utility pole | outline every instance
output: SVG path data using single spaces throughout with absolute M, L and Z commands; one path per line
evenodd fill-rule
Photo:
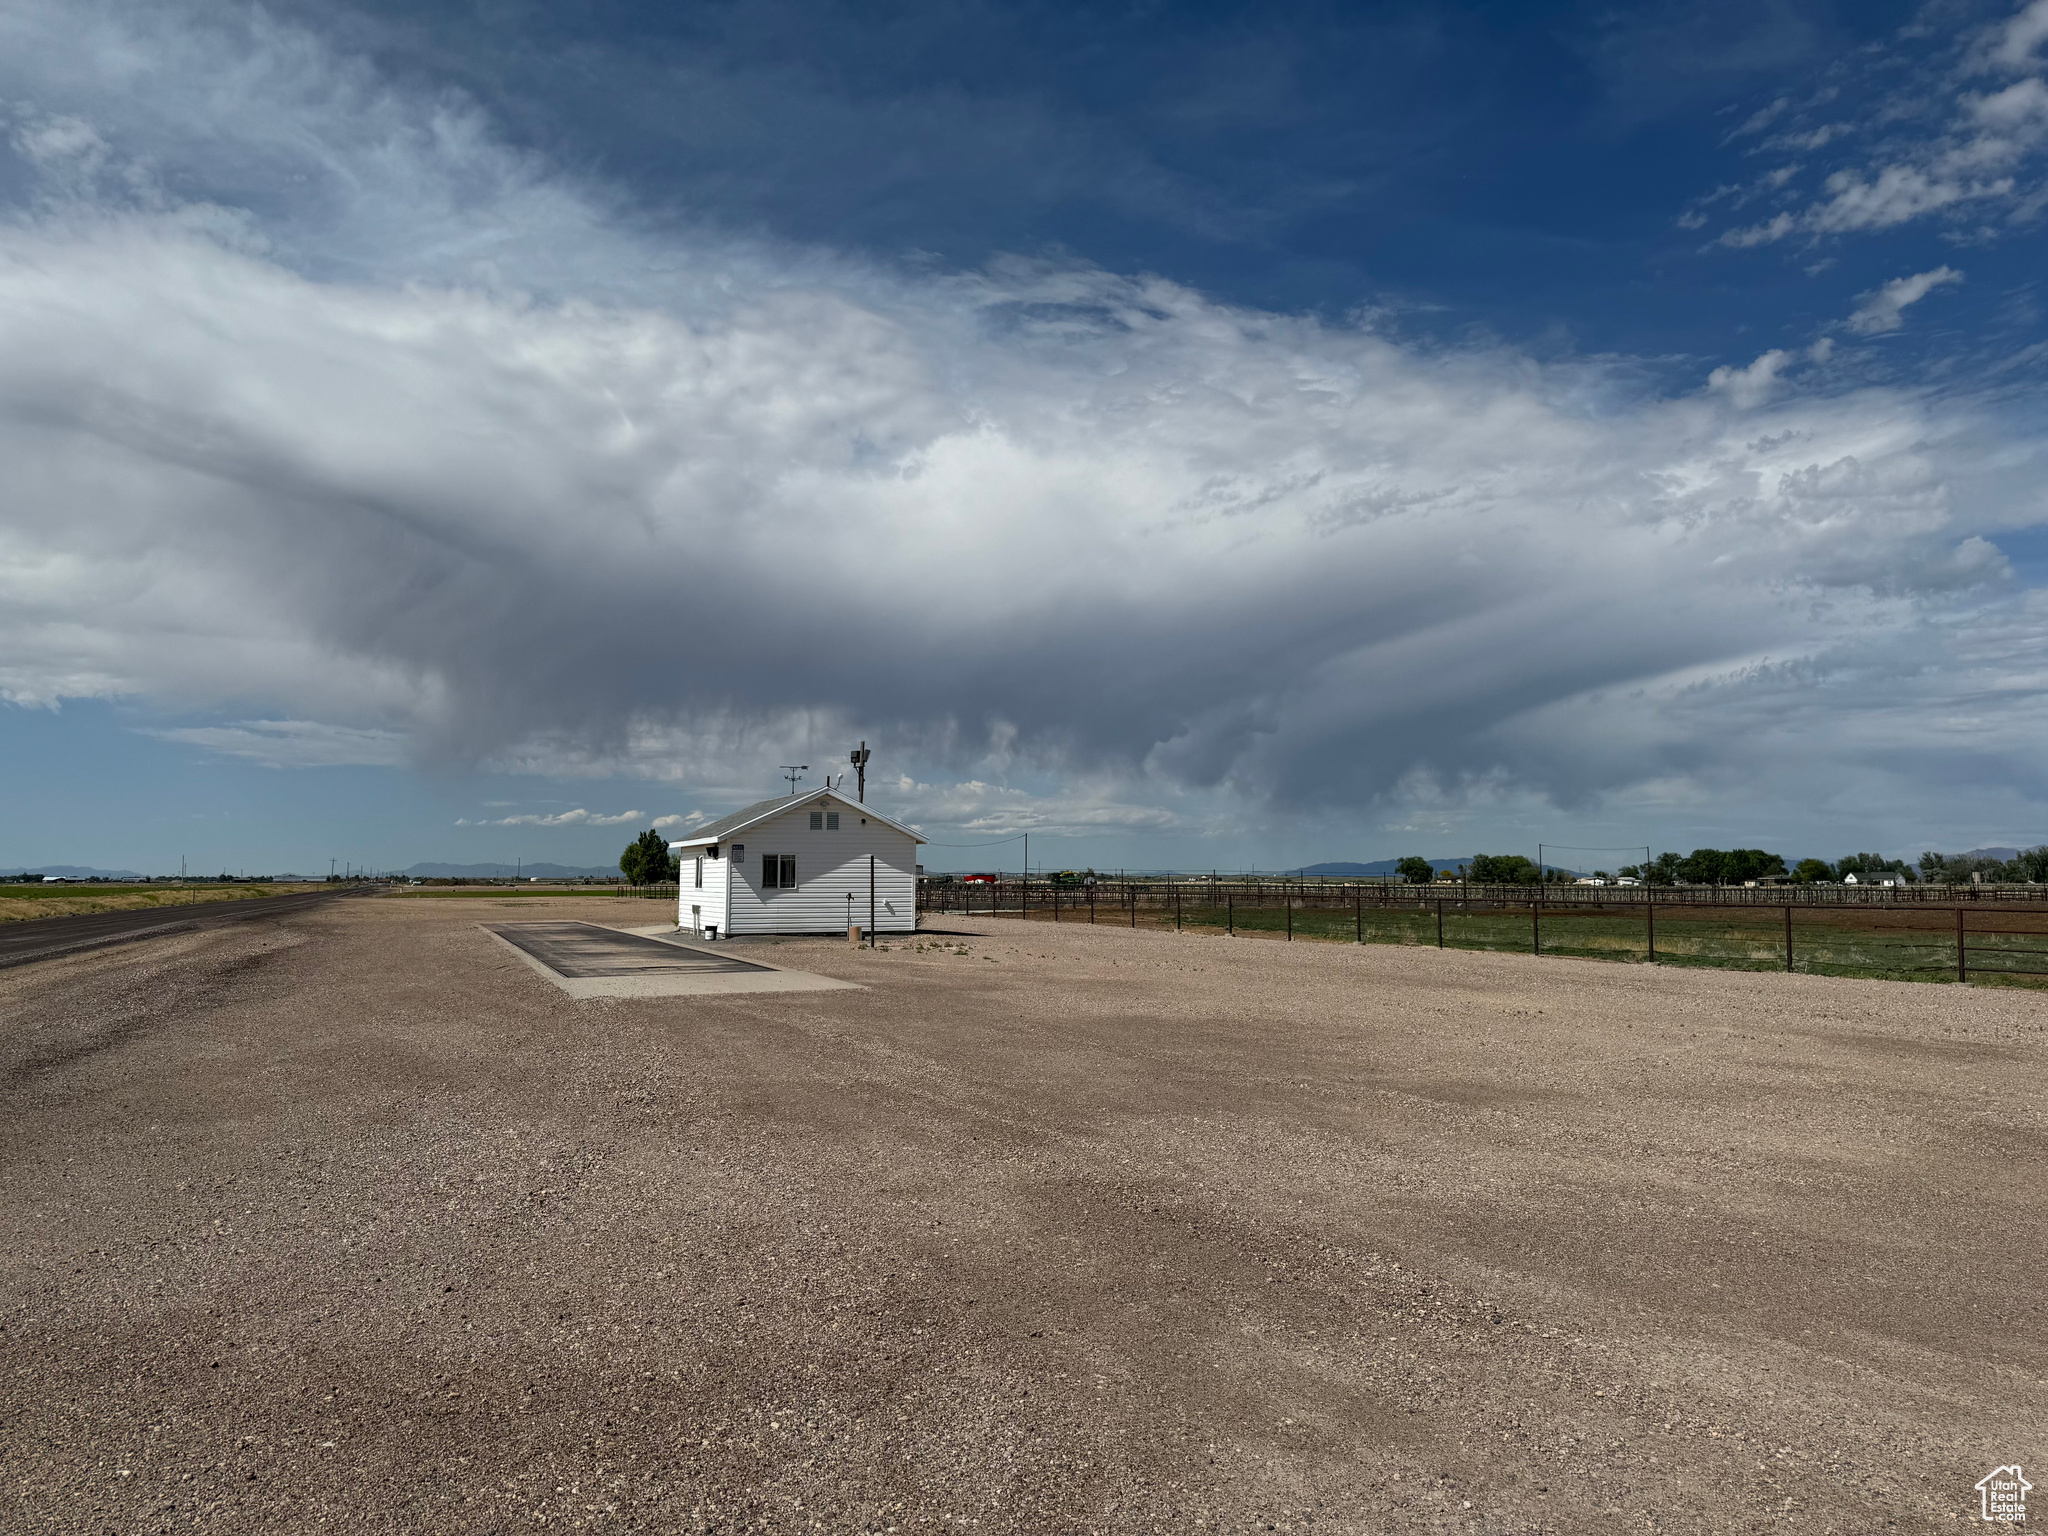
M 338 862 L 336 858 L 330 858 L 330 883 L 333 883 L 335 879 L 335 867 Z
M 793 798 L 797 791 L 797 783 L 801 773 L 808 770 L 808 765 L 781 765 L 784 771 L 783 776 L 789 780 L 791 786 L 790 793 Z
M 864 804 L 865 776 L 865 769 L 870 757 L 870 753 L 863 739 L 858 748 L 850 755 L 849 760 L 857 774 L 857 799 Z

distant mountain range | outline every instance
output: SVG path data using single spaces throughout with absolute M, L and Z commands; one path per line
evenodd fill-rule
M 1971 849 L 1959 857 L 1970 859 L 1982 858 L 1998 860 L 2004 862 L 2017 858 L 2020 850 L 2012 848 L 1998 847 Z
M 580 878 L 621 878 L 617 865 L 598 867 L 565 866 L 551 863 L 502 864 L 498 863 L 461 865 L 436 863 L 417 863 L 402 872 L 407 877 L 425 879 L 479 879 L 536 877 L 544 879 Z
M 78 879 L 94 877 L 123 880 L 140 880 L 143 876 L 131 870 L 110 870 L 91 867 L 54 865 L 34 866 L 0 865 L 0 874 L 11 876 L 25 874 L 36 877 L 49 876 Z

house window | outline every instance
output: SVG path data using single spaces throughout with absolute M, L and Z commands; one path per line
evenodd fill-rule
M 840 815 L 836 812 L 827 812 L 825 818 L 826 830 L 838 830 L 840 825 Z
M 794 889 L 796 885 L 796 860 L 794 855 L 763 854 L 761 858 L 762 873 L 761 884 L 763 889 Z
M 695 866 L 694 882 L 695 888 L 701 889 L 703 885 L 703 871 L 704 862 L 702 857 L 698 857 L 694 862 Z
M 809 822 L 810 830 L 821 830 L 824 826 L 824 814 L 820 811 L 811 811 Z

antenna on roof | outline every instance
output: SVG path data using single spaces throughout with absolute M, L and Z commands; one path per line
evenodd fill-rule
M 858 800 L 864 804 L 865 769 L 871 755 L 863 739 L 858 749 L 850 754 L 849 760 L 857 772 Z
M 796 786 L 802 772 L 808 770 L 808 765 L 781 765 L 784 771 L 783 776 L 788 779 L 791 785 L 790 793 L 793 797 L 797 793 Z

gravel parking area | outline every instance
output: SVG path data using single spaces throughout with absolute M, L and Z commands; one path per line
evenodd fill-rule
M 1979 1526 L 1974 1482 L 2002 1462 L 2048 1470 L 2048 1327 L 2040 1296 L 2048 1183 L 2048 998 L 2018 992 L 956 919 L 870 954 L 822 940 L 732 950 L 864 985 L 862 990 L 573 1002 L 478 927 L 492 921 L 649 922 L 644 903 L 365 900 L 0 973 L 0 1528 L 41 1532 L 527 1531 L 537 1526 L 670 1532 L 1903 1532 Z

